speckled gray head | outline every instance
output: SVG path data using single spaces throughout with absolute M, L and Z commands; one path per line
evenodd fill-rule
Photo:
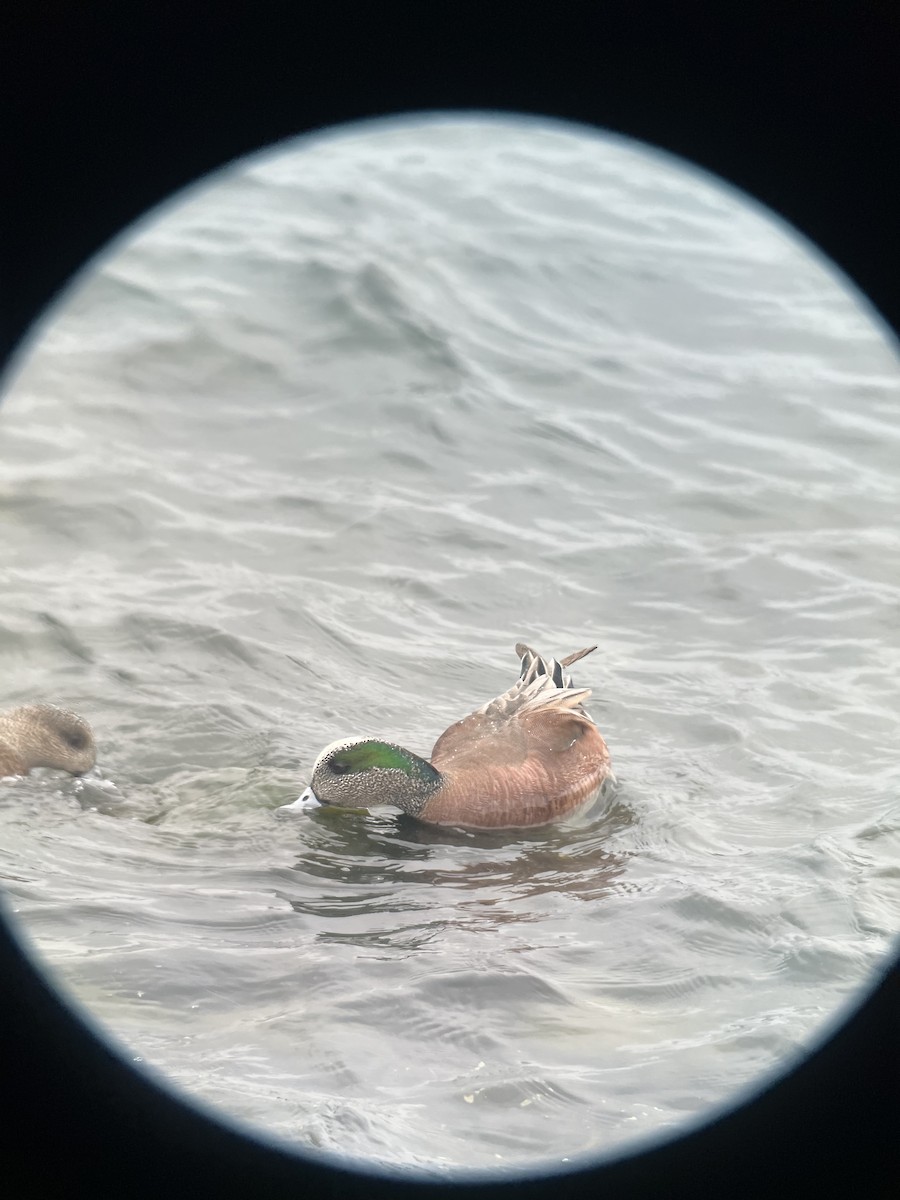
M 440 775 L 429 763 L 394 743 L 374 739 L 358 738 L 340 740 L 329 745 L 319 755 L 314 765 L 311 783 L 296 800 L 278 811 L 305 811 L 323 805 L 361 809 L 380 804 L 393 804 L 414 816 L 440 784 Z

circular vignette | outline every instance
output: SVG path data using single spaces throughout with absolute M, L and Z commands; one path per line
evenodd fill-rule
M 719 173 L 789 219 L 831 255 L 897 330 L 900 325 L 900 274 L 891 236 L 900 190 L 887 169 L 896 140 L 900 81 L 889 67 L 900 49 L 900 24 L 871 5 L 816 21 L 800 10 L 763 2 L 727 11 L 712 3 L 673 5 L 654 1 L 639 8 L 561 4 L 532 24 L 500 7 L 478 17 L 463 4 L 417 7 L 351 4 L 309 14 L 277 11 L 277 20 L 241 2 L 215 28 L 194 5 L 174 8 L 141 2 L 119 11 L 24 12 L 11 19 L 5 52 L 7 178 L 17 181 L 4 195 L 2 328 L 4 361 L 51 297 L 96 250 L 158 200 L 236 156 L 322 125 L 417 109 L 494 108 L 576 120 L 646 140 Z M 141 1079 L 62 1003 L 5 928 L 0 931 L 5 1088 L 3 1159 L 23 1195 L 274 1195 L 310 1185 L 367 1196 L 458 1192 L 458 1185 L 418 1182 L 303 1157 L 239 1131 Z M 637 1196 L 806 1195 L 865 1179 L 867 1195 L 887 1195 L 898 1170 L 896 1143 L 900 969 L 896 963 L 842 1027 L 783 1079 L 700 1127 L 643 1151 L 578 1167 L 564 1179 L 567 1192 Z M 549 1196 L 555 1177 L 479 1183 L 477 1190 Z

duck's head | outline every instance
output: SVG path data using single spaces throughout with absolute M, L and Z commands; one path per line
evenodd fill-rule
M 390 742 L 364 738 L 338 741 L 326 747 L 316 759 L 310 784 L 295 803 L 297 807 L 314 807 L 318 804 L 354 808 L 367 808 L 379 805 L 395 805 L 411 815 L 417 814 L 441 784 L 441 774 L 425 760 L 402 747 Z
M 48 767 L 67 771 L 74 775 L 81 775 L 93 768 L 96 758 L 96 745 L 90 725 L 81 717 L 72 711 L 49 704 L 29 704 L 0 714 L 0 747 L 5 747 L 7 755 L 12 757 L 21 773 L 27 774 L 33 767 Z

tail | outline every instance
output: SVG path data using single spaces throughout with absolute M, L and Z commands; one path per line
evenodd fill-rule
M 548 676 L 557 688 L 566 689 L 572 688 L 572 681 L 570 676 L 563 673 L 563 669 L 582 659 L 597 649 L 596 645 L 591 646 L 570 654 L 560 661 L 542 656 L 523 643 L 517 643 L 515 650 L 521 661 L 520 679 L 525 685 L 542 675 Z
M 515 650 L 521 659 L 520 678 L 516 689 L 523 698 L 529 709 L 546 707 L 574 710 L 591 719 L 582 707 L 582 703 L 591 695 L 591 688 L 574 688 L 571 676 L 563 672 L 563 668 L 571 665 L 596 650 L 596 644 L 573 653 L 559 661 L 553 658 L 545 658 L 523 643 L 518 643 Z

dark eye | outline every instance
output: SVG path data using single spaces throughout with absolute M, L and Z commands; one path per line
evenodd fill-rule
M 344 762 L 340 760 L 334 760 L 331 764 L 331 769 L 334 774 L 342 775 L 346 773 L 348 769 L 348 765 Z

